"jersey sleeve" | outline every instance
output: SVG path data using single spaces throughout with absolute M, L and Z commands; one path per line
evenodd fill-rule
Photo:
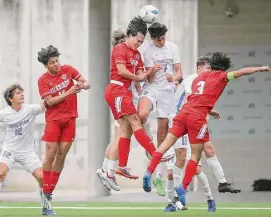
M 174 44 L 172 47 L 172 52 L 173 60 L 173 64 L 181 63 L 180 62 L 180 58 L 179 51 L 177 45 Z
M 45 79 L 41 77 L 40 79 L 39 77 L 38 84 L 39 92 L 42 99 L 43 99 L 48 96 L 51 95 L 50 90 Z
M 115 64 L 121 63 L 125 64 L 126 62 L 126 53 L 123 47 L 121 46 L 117 46 L 113 48 L 112 55 L 113 60 L 114 58 Z
M 152 58 L 152 56 L 150 52 L 149 53 L 147 48 L 143 53 L 144 63 L 145 66 L 149 68 L 149 67 L 153 67 L 154 66 L 154 62 Z
M 78 70 L 69 65 L 66 66 L 68 71 L 69 71 L 70 74 L 72 79 L 77 80 L 79 79 L 81 75 Z
M 31 113 L 31 114 L 36 115 L 37 115 L 42 113 L 46 110 L 42 108 L 41 104 L 29 104 L 31 105 L 27 105 L 27 106 L 29 109 Z
M 4 121 L 4 117 L 5 113 L 4 110 L 0 110 L 0 122 L 3 122 Z

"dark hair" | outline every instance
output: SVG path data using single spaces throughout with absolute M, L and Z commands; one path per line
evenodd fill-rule
M 130 22 L 127 29 L 127 36 L 132 35 L 132 36 L 136 36 L 139 32 L 143 34 L 145 36 L 147 32 L 147 24 L 139 17 L 134 17 Z
M 206 64 L 210 64 L 210 58 L 206 56 L 201 56 L 203 57 L 199 57 L 196 63 L 197 68 L 200 66 L 204 66 Z
M 3 95 L 4 95 L 5 100 L 8 105 L 11 106 L 12 104 L 10 100 L 11 99 L 12 99 L 15 93 L 15 90 L 18 89 L 22 91 L 24 91 L 24 89 L 18 84 L 13 84 L 11 85 L 5 90 Z
M 114 46 L 122 42 L 125 42 L 127 36 L 122 30 L 118 29 L 116 30 L 114 30 L 112 34 L 111 41 L 112 46 Z
M 164 35 L 165 35 L 168 30 L 166 25 L 156 22 L 152 24 L 148 29 L 148 31 L 152 39 L 157 39 Z
M 226 53 L 218 52 L 214 52 L 216 53 L 213 53 L 211 58 L 210 59 L 210 65 L 213 71 L 214 70 L 220 70 L 225 71 L 229 69 L 231 65 L 231 61 L 229 57 L 228 58 Z
M 47 65 L 50 58 L 53 57 L 58 57 L 60 54 L 57 48 L 51 45 L 46 48 L 41 48 L 41 49 L 38 53 L 38 61 L 44 64 L 45 65 Z

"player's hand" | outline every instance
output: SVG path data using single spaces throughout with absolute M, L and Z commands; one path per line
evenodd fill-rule
M 76 94 L 80 92 L 81 92 L 81 88 L 79 87 L 80 86 L 74 85 L 68 90 L 69 94 Z
M 149 74 L 143 72 L 143 73 L 138 74 L 137 77 L 136 81 L 145 81 L 147 78 Z
M 160 64 L 156 64 L 156 65 L 152 67 L 153 71 L 153 72 L 157 72 L 161 70 L 162 69 L 162 65 Z
M 166 77 L 167 81 L 170 82 L 174 82 L 175 80 L 173 75 L 169 74 L 167 74 Z
M 261 66 L 259 71 L 264 72 L 269 72 L 270 70 L 271 69 L 267 66 L 262 66 L 262 68 Z
M 80 82 L 80 81 L 75 85 L 81 89 L 84 89 L 84 82 Z
M 216 119 L 220 119 L 220 115 L 217 111 L 213 110 L 212 109 L 209 113 L 209 115 L 210 115 Z

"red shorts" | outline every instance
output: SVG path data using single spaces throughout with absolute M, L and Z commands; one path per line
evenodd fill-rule
M 125 87 L 115 84 L 110 84 L 106 87 L 105 92 L 105 98 L 111 110 L 115 120 L 119 120 L 122 116 L 136 114 L 137 112 L 132 99 L 132 93 Z
M 68 119 L 63 119 L 52 121 L 50 121 L 46 122 L 46 124 L 43 137 L 42 138 L 43 141 L 50 142 L 73 142 L 75 137 L 76 120 L 75 118 L 72 118 Z
M 209 141 L 209 135 L 206 117 L 205 115 L 195 114 L 196 113 L 190 114 L 182 112 L 177 113 L 179 114 L 173 119 L 173 123 L 172 128 L 169 129 L 169 132 L 179 138 L 180 137 L 186 134 L 188 134 L 190 144 L 197 144 L 207 142 Z

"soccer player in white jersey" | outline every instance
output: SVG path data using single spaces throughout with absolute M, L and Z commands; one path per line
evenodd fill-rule
M 41 161 L 40 160 L 35 152 L 35 140 L 34 136 L 35 124 L 35 119 L 37 115 L 42 113 L 46 110 L 43 102 L 40 104 L 24 104 L 24 97 L 23 88 L 18 84 L 13 84 L 4 91 L 4 97 L 8 105 L 7 107 L 0 111 L 0 120 L 5 126 L 5 135 L 3 144 L 0 156 L 0 189 L 2 183 L 5 179 L 9 170 L 11 169 L 13 164 L 16 162 L 22 165 L 28 172 L 32 174 L 37 181 L 42 190 L 43 185 L 42 178 L 43 178 Z M 43 204 L 43 209 L 50 209 L 51 205 L 48 201 L 44 201 L 40 190 L 41 202 L 42 206 Z
M 146 46 L 143 55 L 143 61 L 146 69 L 158 64 L 163 68 L 157 72 L 150 74 L 148 80 L 143 87 L 142 94 L 139 99 L 138 106 L 138 114 L 142 124 L 146 124 L 150 113 L 155 107 L 156 109 L 158 125 L 157 134 L 157 140 L 158 146 L 163 142 L 168 130 L 168 121 L 170 106 L 172 105 L 172 101 L 175 86 L 174 81 L 180 80 L 182 76 L 181 66 L 178 48 L 175 44 L 167 40 L 166 39 L 166 33 L 168 30 L 165 24 L 158 23 L 153 23 L 148 29 L 152 42 Z M 157 189 L 157 193 L 161 196 L 165 196 L 165 189 L 162 178 L 164 169 L 163 163 L 160 163 L 156 170 L 156 179 L 154 179 L 153 183 Z

